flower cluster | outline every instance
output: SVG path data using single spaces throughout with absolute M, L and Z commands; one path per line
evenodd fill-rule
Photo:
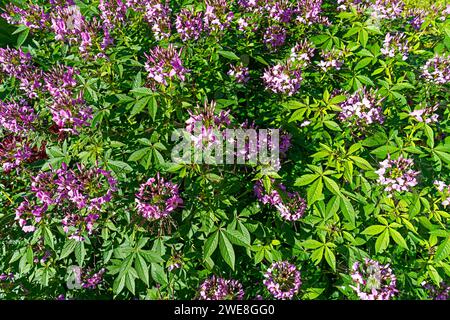
M 135 200 L 137 205 L 137 210 L 140 215 L 147 219 L 151 220 L 160 219 L 166 217 L 183 204 L 183 201 L 179 194 L 179 187 L 170 181 L 166 181 L 158 173 L 155 178 L 149 178 L 146 183 L 141 184 Z
M 213 275 L 209 278 L 204 281 L 200 286 L 199 291 L 199 300 L 242 300 L 244 296 L 244 291 L 242 285 L 236 280 L 227 280 Z
M 396 288 L 396 278 L 388 264 L 387 265 L 383 265 L 376 261 L 366 258 L 363 263 L 355 262 L 352 267 L 351 277 L 354 284 L 350 286 L 357 294 L 361 300 L 388 300 L 395 295 L 398 291 Z
M 75 169 L 69 169 L 67 165 L 63 163 L 60 169 L 40 173 L 32 178 L 31 190 L 40 204 L 32 204 L 27 198 L 20 204 L 16 211 L 16 218 L 24 231 L 29 232 L 34 231 L 34 223 L 26 224 L 27 221 L 32 220 L 38 224 L 45 213 L 46 213 L 50 206 L 55 206 L 63 217 L 61 221 L 64 231 L 69 234 L 69 238 L 79 241 L 85 240 L 81 234 L 86 231 L 90 236 L 94 229 L 94 224 L 98 218 L 103 205 L 111 201 L 113 192 L 117 191 L 117 180 L 112 177 L 111 172 L 100 169 L 92 169 L 86 170 L 83 166 L 78 164 Z M 25 225 L 27 230 L 24 229 Z
M 420 173 L 411 169 L 414 164 L 412 159 L 408 159 L 401 156 L 394 160 L 388 154 L 388 158 L 380 163 L 380 169 L 374 172 L 379 176 L 377 181 L 381 184 L 385 186 L 385 192 L 398 191 L 409 191 L 409 189 L 417 184 L 416 176 Z
M 269 267 L 264 275 L 265 279 L 263 282 L 271 294 L 277 299 L 283 299 L 281 300 L 291 299 L 297 294 L 300 288 L 301 284 L 301 274 L 294 264 L 290 264 L 289 262 L 285 261 L 281 261 L 279 262 L 275 262 Z
M 50 19 L 49 14 L 45 13 L 44 8 L 37 5 L 32 4 L 28 4 L 27 8 L 26 10 L 18 7 L 12 4 L 6 4 L 4 11 L 0 16 L 4 19 L 10 24 L 15 25 L 24 25 L 33 30 L 40 30 L 45 28 L 48 23 Z
M 232 65 L 231 64 L 230 69 L 227 73 L 228 75 L 234 79 L 238 83 L 244 84 L 250 80 L 249 71 L 248 67 L 246 67 L 241 63 L 237 65 Z
M 408 42 L 404 33 L 398 33 L 391 36 L 391 33 L 387 33 L 384 40 L 383 47 L 380 51 L 384 56 L 394 58 L 397 54 L 401 55 L 403 60 L 407 60 L 408 54 L 410 50 Z
M 190 116 L 186 123 L 186 131 L 191 134 L 191 139 L 196 147 L 203 146 L 206 148 L 210 147 L 220 142 L 223 137 L 224 139 L 225 131 L 221 132 L 221 129 L 231 124 L 230 111 L 222 111 L 217 115 L 215 114 L 216 102 L 212 100 L 209 104 L 206 100 L 203 109 L 200 109 L 201 112 L 195 113 L 190 110 L 188 112 Z
M 149 79 L 151 88 L 156 88 L 156 84 L 168 85 L 168 81 L 171 81 L 175 77 L 181 81 L 185 81 L 185 74 L 189 71 L 183 67 L 180 57 L 182 50 L 183 49 L 177 50 L 171 43 L 167 48 L 159 47 L 159 46 L 152 49 L 149 54 L 145 54 L 147 60 L 145 64 L 145 69 L 148 73 L 147 79 Z
M 183 41 L 194 40 L 198 40 L 203 30 L 203 20 L 201 12 L 195 13 L 193 9 L 189 9 L 183 8 L 177 16 L 176 21 L 176 28 L 178 33 Z
M 78 130 L 84 126 L 87 126 L 92 118 L 92 109 L 86 106 L 81 91 L 75 90 L 77 83 L 74 77 L 76 72 L 72 67 L 66 66 L 56 66 L 51 70 L 44 74 L 44 78 L 45 88 L 52 98 L 52 104 L 48 107 L 51 111 L 53 120 L 58 127 L 60 131 L 69 132 L 73 134 L 79 134 Z
M 342 121 L 355 123 L 359 126 L 363 126 L 378 123 L 382 124 L 384 120 L 383 112 L 380 106 L 383 99 L 379 99 L 376 92 L 372 90 L 368 91 L 363 87 L 352 95 L 349 96 L 346 101 L 340 103 L 341 111 L 337 117 Z
M 325 25 L 329 24 L 328 18 L 321 15 L 322 11 L 322 6 L 323 0 L 296 0 L 297 6 L 294 12 L 295 17 L 295 21 L 300 24 L 310 25 L 316 23 L 320 23 Z
M 307 207 L 305 199 L 300 196 L 298 192 L 288 192 L 285 186 L 281 183 L 274 187 L 268 193 L 260 180 L 259 179 L 254 186 L 254 192 L 258 200 L 264 204 L 269 204 L 275 207 L 278 211 L 283 219 L 289 221 L 296 221 L 303 217 L 305 211 Z
M 438 286 L 438 287 L 433 284 L 428 283 L 423 281 L 422 286 L 428 291 L 429 295 L 429 298 L 435 300 L 449 300 L 450 296 L 450 286 L 443 282 Z
M 435 180 L 434 183 L 434 184 L 438 190 L 440 192 L 443 199 L 442 203 L 441 204 L 445 207 L 449 205 L 450 205 L 450 185 L 445 184 L 444 182 L 439 180 Z
M 439 117 L 438 114 L 434 113 L 438 108 L 438 104 L 432 107 L 427 107 L 422 109 L 418 109 L 413 111 L 408 114 L 419 122 L 423 122 L 427 124 L 429 124 L 437 122 Z
M 405 4 L 402 0 L 376 0 L 374 4 L 372 4 L 370 8 L 371 10 L 371 16 L 376 19 L 395 19 L 401 17 L 402 13 L 403 13 Z
M 291 51 L 289 59 L 293 65 L 299 65 L 297 66 L 303 67 L 307 66 L 311 61 L 314 55 L 314 49 L 315 51 L 313 44 L 305 40 L 301 42 L 296 44 L 295 46 L 291 48 Z
M 287 32 L 285 28 L 281 26 L 275 25 L 268 27 L 265 32 L 263 41 L 270 50 L 274 50 L 278 47 L 284 45 L 287 36 Z
M 437 84 L 447 84 L 450 80 L 450 55 L 442 56 L 436 55 L 436 56 L 428 60 L 422 68 L 422 76 L 428 81 Z
M 205 0 L 206 5 L 206 9 L 203 16 L 204 25 L 204 29 L 210 33 L 216 33 L 224 30 L 229 27 L 234 16 L 234 13 L 230 10 L 228 0 Z
M 299 89 L 302 81 L 302 73 L 300 69 L 295 68 L 288 62 L 285 63 L 266 68 L 262 77 L 264 82 L 266 89 L 276 93 L 287 94 L 285 95 L 291 96 L 296 93 Z
M 321 55 L 322 60 L 318 63 L 318 66 L 325 72 L 332 68 L 336 70 L 340 70 L 344 63 L 343 56 L 343 52 L 340 50 L 334 48 L 328 51 L 322 50 Z
M 0 281 L 13 281 L 14 279 L 14 274 L 12 273 L 7 274 L 5 273 L 1 273 L 0 276 Z
M 170 37 L 172 24 L 170 18 L 171 10 L 168 5 L 168 1 L 164 4 L 159 0 L 148 0 L 144 1 L 145 6 L 144 17 L 150 26 L 153 32 L 154 36 L 156 40 L 161 40 Z
M 25 138 L 18 136 L 10 135 L 0 140 L 0 163 L 4 172 L 7 173 L 14 169 L 18 168 L 21 164 L 30 160 L 33 155 L 33 151 L 28 143 L 23 139 Z
M 80 284 L 81 282 L 81 287 L 85 289 L 96 289 L 102 281 L 103 279 L 103 275 L 106 271 L 103 267 L 101 270 L 95 273 L 93 273 L 87 270 L 83 270 L 81 275 Z
M 0 127 L 3 127 L 9 131 L 15 133 L 25 133 L 33 128 L 33 122 L 36 120 L 37 116 L 33 108 L 27 105 L 26 101 L 22 99 L 20 103 L 14 102 L 8 102 L 0 101 Z

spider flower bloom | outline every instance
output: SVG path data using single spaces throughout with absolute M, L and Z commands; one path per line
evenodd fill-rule
M 259 179 L 254 186 L 254 192 L 258 200 L 264 204 L 269 204 L 277 209 L 283 219 L 289 221 L 296 221 L 303 217 L 307 207 L 306 201 L 300 196 L 298 192 L 288 192 L 285 186 L 281 183 L 274 187 L 272 189 L 268 194 L 260 180 Z
M 229 5 L 227 0 L 205 0 L 206 5 L 206 9 L 203 16 L 204 25 L 204 29 L 211 33 L 215 33 L 223 30 L 229 27 L 232 20 L 235 14 L 229 9 Z
M 194 40 L 198 40 L 203 30 L 203 20 L 201 12 L 195 13 L 193 9 L 189 9 L 183 8 L 177 16 L 176 21 L 176 28 L 179 35 L 182 41 Z
M 294 8 L 291 3 L 287 0 L 269 0 L 264 7 L 270 19 L 279 23 L 284 23 L 286 24 L 290 22 L 294 13 Z
M 377 0 L 370 6 L 371 12 L 371 16 L 376 19 L 395 19 L 400 18 L 404 10 L 405 3 L 401 0 Z
M 383 99 L 378 99 L 375 90 L 368 91 L 364 88 L 362 88 L 356 92 L 345 101 L 340 104 L 342 110 L 338 116 L 339 120 L 347 122 L 355 122 L 359 126 L 363 126 L 370 125 L 377 122 L 381 124 L 384 122 L 383 112 L 380 106 Z
M 383 46 L 380 51 L 384 56 L 392 58 L 398 54 L 402 56 L 402 60 L 407 60 L 409 51 L 410 50 L 406 36 L 404 33 L 398 33 L 392 36 L 389 32 L 388 34 L 386 34 Z
M 236 280 L 227 280 L 213 275 L 213 276 L 203 282 L 200 287 L 199 292 L 199 300 L 242 300 L 244 296 L 243 286 Z
M 25 133 L 32 129 L 32 123 L 38 118 L 33 108 L 27 105 L 25 100 L 21 100 L 20 104 L 16 102 L 6 102 L 0 101 L 0 127 L 3 127 L 9 131 L 15 133 Z
M 322 10 L 321 6 L 323 1 L 321 0 L 296 0 L 297 6 L 293 14 L 296 16 L 295 20 L 300 24 L 311 25 L 315 23 L 321 23 L 325 25 L 329 24 L 328 18 L 321 16 Z
M 388 264 L 382 266 L 379 262 L 366 258 L 363 263 L 355 262 L 352 267 L 351 277 L 354 284 L 350 286 L 357 294 L 361 300 L 388 300 L 395 295 L 398 291 L 396 288 L 396 278 Z
M 145 54 L 147 61 L 145 64 L 145 69 L 148 73 L 147 79 L 149 79 L 151 87 L 155 88 L 156 84 L 168 85 L 168 81 L 171 81 L 175 77 L 181 81 L 185 81 L 185 74 L 189 71 L 183 67 L 180 57 L 182 49 L 177 51 L 171 43 L 167 48 L 159 47 L 159 46 L 152 49 L 149 54 Z
M 18 223 L 22 230 L 26 233 L 30 233 L 36 231 L 36 226 L 42 219 L 48 207 L 45 204 L 41 206 L 32 205 L 26 198 L 17 208 L 15 212 L 15 219 Z
M 314 49 L 313 44 L 309 42 L 306 40 L 296 44 L 295 46 L 291 48 L 291 53 L 289 59 L 289 61 L 291 61 L 293 65 L 298 65 L 301 67 L 305 67 L 310 63 L 312 58 L 314 55 Z
M 414 164 L 412 159 L 403 158 L 402 156 L 394 160 L 390 158 L 390 154 L 387 159 L 380 163 L 380 169 L 374 172 L 379 175 L 378 181 L 380 184 L 385 186 L 385 192 L 398 191 L 409 191 L 411 187 L 417 185 L 416 176 L 420 173 L 411 169 Z
M 26 9 L 23 9 L 11 4 L 7 4 L 5 7 L 5 12 L 0 15 L 3 18 L 10 24 L 17 25 L 24 25 L 33 30 L 41 30 L 45 28 L 49 21 L 49 15 L 44 12 L 44 8 L 37 5 L 32 4 L 28 4 Z
M 264 275 L 265 279 L 263 282 L 271 294 L 277 299 L 283 299 L 281 300 L 291 299 L 297 294 L 300 288 L 301 284 L 301 274 L 299 270 L 297 270 L 296 266 L 286 261 L 281 261 L 279 262 L 275 262 L 269 267 Z
M 96 289 L 103 279 L 103 275 L 106 271 L 103 267 L 101 270 L 95 273 L 93 273 L 89 271 L 83 271 L 81 275 L 81 284 L 82 288 L 89 289 Z
M 6 137 L 0 141 L 0 163 L 4 172 L 7 173 L 14 169 L 19 167 L 23 163 L 28 161 L 32 158 L 33 154 L 32 150 L 26 141 L 22 137 L 10 135 Z
M 287 33 L 286 29 L 280 26 L 275 25 L 273 26 L 269 26 L 266 30 L 264 34 L 264 37 L 263 42 L 265 43 L 269 50 L 274 50 L 278 47 L 282 46 L 285 42 L 287 34 Z
M 249 70 L 248 67 L 246 67 L 241 63 L 237 65 L 232 65 L 231 64 L 230 69 L 227 73 L 230 77 L 234 78 L 237 83 L 239 83 L 243 84 L 248 82 L 250 78 L 249 74 Z
M 168 3 L 163 4 L 161 0 L 149 0 L 145 2 L 144 18 L 149 24 L 154 34 L 155 40 L 161 40 L 170 37 L 171 33 L 171 28 L 172 26 L 170 17 L 171 15 L 171 10 Z
M 427 124 L 433 123 L 437 122 L 439 117 L 438 114 L 434 113 L 438 108 L 438 105 L 436 105 L 432 107 L 428 107 L 421 109 L 415 110 L 409 113 L 409 115 L 419 122 L 423 122 Z
M 435 179 L 434 184 L 438 190 L 441 194 L 443 200 L 441 204 L 445 207 L 449 205 L 450 205 L 450 185 L 445 184 L 443 181 L 436 180 Z
M 166 217 L 183 204 L 183 201 L 179 194 L 179 187 L 170 181 L 166 181 L 158 173 L 155 178 L 149 178 L 145 184 L 141 184 L 139 191 L 136 195 L 136 200 L 138 213 L 147 219 L 152 220 L 160 219 Z
M 446 282 L 441 282 L 439 286 L 435 286 L 434 284 L 430 284 L 425 282 L 422 282 L 422 286 L 428 291 L 429 297 L 430 299 L 437 300 L 449 300 L 450 296 L 450 286 L 445 283 Z
M 321 55 L 322 56 L 322 60 L 318 63 L 318 66 L 325 72 L 333 68 L 336 70 L 340 70 L 344 63 L 343 56 L 343 52 L 337 49 L 333 48 L 332 50 L 328 51 L 326 51 L 322 50 Z
M 264 82 L 266 89 L 276 93 L 287 94 L 285 95 L 291 96 L 296 93 L 299 89 L 302 81 L 303 80 L 301 76 L 302 72 L 292 67 L 290 63 L 284 64 L 278 64 L 274 66 L 267 68 L 264 72 L 262 78 Z
M 428 60 L 422 68 L 422 77 L 424 77 L 426 81 L 437 84 L 447 84 L 450 80 L 450 55 L 442 56 L 436 55 L 436 56 Z

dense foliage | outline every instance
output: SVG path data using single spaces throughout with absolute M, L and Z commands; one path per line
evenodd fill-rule
M 1 5 L 3 18 L 13 32 L 0 50 L 0 299 L 365 299 L 447 299 L 450 285 L 450 125 L 450 6 L 436 4 L 422 9 L 407 6 L 400 0 L 176 0 L 22 1 Z M 179 127 L 192 133 L 195 125 L 203 127 L 201 143 L 215 143 L 214 129 L 237 128 L 280 129 L 280 162 L 272 168 L 261 162 L 242 164 L 174 163 L 170 154 L 177 143 L 171 135 Z

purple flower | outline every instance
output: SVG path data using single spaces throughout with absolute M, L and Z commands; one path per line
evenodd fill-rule
M 342 51 L 334 48 L 333 49 L 329 51 L 324 51 L 323 49 L 321 53 L 322 59 L 318 64 L 319 67 L 325 72 L 332 68 L 336 70 L 340 70 L 344 63 L 343 57 L 344 55 Z
M 230 69 L 227 73 L 230 77 L 234 78 L 237 83 L 239 83 L 243 84 L 248 82 L 250 78 L 249 74 L 249 70 L 248 67 L 246 67 L 241 63 L 237 65 L 230 65 Z
M 204 25 L 204 29 L 210 33 L 216 33 L 224 30 L 229 27 L 232 20 L 235 14 L 229 9 L 229 5 L 227 0 L 205 0 L 206 5 L 206 9 L 203 16 Z
M 199 300 L 242 300 L 244 296 L 243 286 L 236 280 L 227 280 L 213 275 L 202 283 L 199 290 Z
M 148 73 L 147 77 L 150 81 L 150 87 L 155 88 L 157 84 L 168 85 L 168 81 L 171 81 L 175 77 L 181 81 L 185 81 L 185 74 L 189 71 L 183 67 L 180 57 L 182 49 L 177 51 L 173 45 L 169 44 L 168 48 L 159 47 L 159 46 L 152 49 L 149 54 L 145 54 L 147 61 L 145 64 L 145 69 Z
M 437 84 L 447 84 L 450 80 L 450 55 L 446 55 L 442 56 L 436 55 L 436 56 L 428 60 L 422 68 L 422 77 L 424 77 L 426 81 Z
M 396 288 L 396 278 L 388 264 L 383 266 L 379 262 L 366 258 L 363 264 L 359 262 L 355 262 L 352 267 L 351 277 L 354 285 L 350 286 L 357 294 L 361 300 L 388 300 L 395 295 L 398 291 Z
M 171 18 L 170 20 L 171 10 L 167 1 L 164 5 L 161 0 L 148 0 L 144 2 L 145 4 L 144 18 L 149 24 L 153 32 L 154 36 L 156 40 L 161 40 L 170 37 L 171 33 Z
M 0 126 L 14 133 L 25 133 L 33 128 L 32 123 L 38 118 L 33 108 L 27 105 L 25 100 L 21 100 L 20 103 L 14 102 L 8 102 L 0 101 Z
M 31 4 L 27 4 L 26 9 L 20 8 L 12 4 L 7 4 L 5 7 L 5 12 L 0 15 L 3 18 L 10 24 L 19 25 L 24 25 L 31 29 L 40 30 L 45 28 L 49 21 L 49 14 L 45 13 L 44 8 L 37 5 Z
M 277 299 L 283 299 L 281 300 L 291 299 L 297 294 L 300 288 L 301 284 L 301 276 L 300 271 L 297 270 L 296 266 L 286 261 L 281 261 L 279 262 L 275 262 L 269 267 L 264 275 L 265 279 L 263 282 L 271 294 Z
M 139 191 L 136 195 L 137 212 L 146 219 L 153 220 L 160 219 L 166 217 L 183 204 L 183 201 L 179 194 L 179 186 L 169 181 L 165 181 L 158 173 L 155 178 L 149 178 L 145 184 L 141 184 Z
M 436 106 L 430 107 L 426 107 L 422 109 L 418 109 L 413 111 L 409 113 L 409 115 L 419 122 L 423 122 L 427 124 L 438 122 L 439 118 L 438 114 L 434 113 L 438 108 L 438 104 L 434 105 Z
M 296 0 L 297 6 L 293 14 L 296 16 L 295 20 L 300 24 L 310 25 L 316 23 L 320 23 L 325 25 L 329 24 L 327 17 L 321 16 L 322 10 L 321 6 L 323 1 L 321 0 Z
M 15 212 L 15 219 L 18 223 L 22 230 L 26 233 L 33 233 L 36 229 L 36 225 L 40 223 L 47 209 L 47 205 L 45 204 L 40 206 L 35 204 L 31 204 L 28 199 L 25 199 L 17 208 Z
M 311 61 L 314 55 L 314 47 L 312 43 L 308 42 L 308 40 L 305 40 L 301 42 L 296 44 L 295 46 L 291 48 L 291 53 L 289 57 L 289 60 L 292 64 L 293 65 L 301 67 L 306 67 Z
M 398 54 L 402 56 L 402 60 L 407 60 L 409 51 L 410 50 L 406 36 L 404 33 L 398 33 L 392 36 L 389 32 L 388 34 L 386 34 L 383 46 L 380 51 L 384 56 L 392 58 Z
M 450 185 L 445 184 L 443 181 L 436 180 L 435 179 L 434 184 L 438 190 L 443 200 L 441 204 L 445 207 L 449 205 L 450 205 Z
M 301 71 L 294 68 L 288 63 L 283 64 L 278 64 L 274 66 L 267 68 L 264 72 L 262 78 L 264 82 L 266 89 L 276 93 L 286 94 L 286 95 L 290 96 L 294 94 L 299 90 L 301 82 L 302 82 Z
M 376 0 L 371 6 L 371 16 L 376 19 L 395 19 L 400 18 L 403 12 L 405 4 L 402 0 Z
M 87 289 L 96 289 L 102 281 L 103 279 L 103 275 L 106 271 L 103 267 L 101 270 L 95 273 L 93 273 L 88 270 L 83 270 L 81 276 L 81 284 L 82 288 Z
M 177 16 L 176 21 L 176 28 L 178 33 L 183 41 L 194 40 L 198 40 L 203 30 L 203 20 L 201 12 L 195 13 L 193 9 L 189 9 L 183 8 Z
M 424 281 L 421 285 L 428 291 L 429 297 L 430 299 L 437 300 L 449 300 L 450 294 L 450 286 L 445 283 L 446 282 L 441 282 L 439 286 L 437 286 L 433 284 L 428 283 Z
M 378 181 L 380 184 L 385 186 L 385 192 L 398 191 L 408 191 L 418 183 L 415 177 L 420 173 L 411 169 L 414 164 L 412 159 L 403 158 L 402 156 L 394 160 L 392 160 L 389 154 L 387 159 L 380 163 L 380 169 L 374 172 L 379 175 Z
M 275 25 L 267 28 L 264 34 L 264 38 L 263 41 L 270 50 L 274 50 L 278 47 L 282 46 L 285 42 L 287 34 L 287 33 L 286 29 L 280 26 Z
M 7 173 L 14 169 L 19 167 L 23 163 L 30 160 L 33 155 L 32 150 L 27 142 L 20 136 L 11 135 L 4 138 L 0 143 L 0 163 L 4 172 Z
M 275 208 L 276 208 L 282 218 L 287 221 L 296 221 L 303 217 L 307 207 L 306 200 L 301 197 L 298 192 L 288 192 L 283 184 L 279 184 L 275 186 L 274 185 L 270 191 L 271 192 L 267 192 L 260 179 L 254 184 L 254 192 L 258 200 L 264 204 L 269 204 Z
M 269 18 L 274 21 L 280 23 L 288 24 L 291 20 L 295 10 L 292 5 L 288 0 L 268 0 L 266 5 L 264 7 L 265 11 L 266 11 Z
M 348 97 L 346 101 L 342 102 L 340 106 L 342 110 L 338 116 L 339 120 L 347 122 L 354 123 L 360 127 L 370 125 L 377 122 L 381 124 L 384 122 L 383 112 L 380 106 L 383 99 L 379 99 L 375 91 L 368 91 L 363 87 L 352 95 Z

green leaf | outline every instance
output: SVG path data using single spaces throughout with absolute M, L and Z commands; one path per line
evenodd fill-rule
M 320 175 L 316 174 L 306 174 L 296 179 L 294 186 L 303 186 L 311 184 L 313 181 L 317 179 Z
M 355 225 L 356 215 L 356 214 L 352 205 L 349 199 L 348 200 L 345 196 L 341 196 L 341 200 L 340 205 L 341 210 L 345 218 L 353 225 Z
M 165 274 L 164 269 L 161 265 L 154 263 L 152 263 L 151 266 L 151 275 L 154 281 L 162 285 L 167 285 L 168 283 L 167 275 Z
M 440 261 L 446 258 L 450 255 L 450 237 L 447 237 L 438 247 L 435 254 L 434 259 L 436 261 Z
M 387 228 L 377 239 L 375 245 L 375 249 L 377 253 L 384 251 L 384 250 L 388 247 L 390 238 L 389 235 L 389 231 Z
M 127 272 L 125 276 L 125 284 L 129 291 L 134 295 L 135 293 L 135 279 L 130 272 Z
M 308 188 L 307 193 L 308 205 L 311 205 L 322 197 L 323 185 L 322 178 L 318 179 Z
M 155 121 L 157 113 L 158 107 L 158 105 L 155 97 L 153 96 L 150 100 L 148 104 L 148 109 L 149 113 L 152 118 L 153 121 Z
M 367 227 L 362 233 L 362 234 L 371 235 L 375 235 L 379 234 L 384 231 L 387 227 L 384 225 L 374 225 Z
M 389 228 L 389 231 L 390 235 L 395 242 L 400 246 L 406 249 L 408 249 L 408 248 L 407 244 L 405 240 L 400 233 L 396 230 L 392 228 Z
M 74 250 L 78 242 L 73 239 L 67 239 L 65 243 L 60 256 L 59 259 L 60 260 L 61 260 L 69 256 Z
M 217 247 L 218 243 L 218 232 L 214 232 L 213 234 L 209 236 L 204 245 L 204 251 L 203 258 L 205 259 L 209 257 L 213 254 Z
M 325 259 L 330 266 L 333 270 L 334 271 L 336 271 L 336 259 L 334 254 L 329 247 L 325 247 Z
M 234 250 L 232 245 L 226 236 L 221 232 L 219 236 L 219 247 L 221 254 L 225 261 L 231 268 L 233 270 L 234 270 L 235 262 L 235 255 Z
M 152 90 L 148 88 L 144 87 L 138 87 L 140 88 L 135 88 L 130 91 L 131 92 L 135 94 L 137 96 L 152 96 L 154 94 Z
M 51 231 L 48 226 L 44 226 L 43 229 L 44 240 L 44 244 L 48 246 L 53 249 L 54 249 L 54 240 L 53 235 Z
M 324 179 L 325 185 L 329 191 L 336 195 L 340 195 L 341 194 L 340 189 L 337 183 L 332 179 L 328 177 L 324 176 Z
M 113 292 L 117 295 L 122 291 L 125 286 L 125 273 L 120 273 L 116 279 L 115 280 L 113 284 Z
M 17 46 L 20 47 L 21 47 L 24 42 L 25 42 L 28 37 L 30 30 L 28 27 L 27 29 L 23 30 L 19 35 L 17 39 Z
M 149 286 L 149 269 L 145 260 L 140 254 L 137 254 L 135 260 L 135 268 L 137 272 L 139 278 L 148 286 Z
M 137 100 L 137 101 L 134 105 L 131 111 L 131 116 L 133 116 L 142 112 L 149 102 L 154 97 L 150 97 L 148 96 Z
M 374 169 L 368 161 L 360 157 L 356 156 L 349 156 L 350 160 L 351 158 L 355 164 L 355 165 L 364 170 L 369 170 L 373 171 Z
M 153 251 L 148 251 L 140 250 L 139 253 L 147 262 L 152 263 L 160 263 L 164 262 L 164 261 L 158 253 Z
M 324 245 L 324 244 L 316 240 L 313 239 L 309 239 L 304 241 L 301 243 L 301 246 L 307 249 L 316 249 Z
M 224 230 L 224 232 L 226 236 L 231 242 L 232 243 L 239 246 L 243 246 L 245 247 L 250 246 L 250 245 L 249 241 L 248 243 L 246 237 L 240 232 L 236 230 Z
M 219 50 L 218 53 L 219 54 L 228 59 L 235 60 L 240 60 L 240 58 L 234 53 L 230 51 Z
M 86 253 L 84 245 L 84 242 L 77 242 L 75 249 L 75 255 L 77 262 L 79 266 L 83 266 L 85 258 Z

